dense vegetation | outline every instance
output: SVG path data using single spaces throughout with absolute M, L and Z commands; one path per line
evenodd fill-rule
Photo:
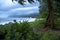
M 29 22 L 25 21 L 23 22 L 19 22 L 19 23 L 14 20 L 14 23 L 11 23 L 11 22 L 7 24 L 3 25 L 0 25 L 0 40 L 60 40 L 60 35 L 57 35 L 54 31 L 50 30 L 44 31 L 44 32 L 39 30 L 39 27 L 40 29 L 43 25 L 45 21 L 43 20 L 37 20 L 33 22 Z M 57 26 L 58 25 L 59 26 L 60 26 L 60 23 L 59 24 L 59 25 L 57 24 L 57 20 L 55 25 Z M 59 19 L 59 23 L 60 21 Z

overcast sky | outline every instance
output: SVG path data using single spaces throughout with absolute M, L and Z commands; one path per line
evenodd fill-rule
M 0 18 L 5 18 L 12 15 L 18 15 L 16 14 L 23 15 L 31 13 L 38 13 L 39 8 L 38 10 L 39 3 L 38 2 L 32 3 L 34 4 L 29 4 L 27 1 L 24 6 L 19 4 L 19 3 L 15 1 L 13 2 L 10 0 L 0 0 Z

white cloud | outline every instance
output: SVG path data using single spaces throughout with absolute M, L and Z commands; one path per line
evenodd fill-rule
M 25 15 L 28 15 L 32 13 L 38 13 L 39 8 L 38 10 L 39 3 L 37 2 L 36 2 L 32 4 L 31 4 L 27 2 L 26 3 L 24 6 L 21 5 L 15 1 L 13 2 L 10 0 L 0 0 L 0 20 L 1 18 L 0 22 L 4 23 L 2 22 L 6 21 L 4 22 L 8 22 L 8 21 L 11 17 L 8 16 L 13 16 L 20 15 L 18 16 L 23 15 L 21 16 Z M 17 17 L 16 20 L 18 20 Z M 31 19 L 30 21 L 32 21 Z M 19 19 L 20 19 L 20 18 L 19 17 Z M 13 20 L 14 20 L 14 19 L 13 18 Z M 10 21 L 11 21 L 11 20 L 10 19 Z
M 37 3 L 29 4 L 28 1 L 25 6 L 23 6 L 14 1 L 13 3 L 11 0 L 0 0 L 0 14 L 1 16 L 0 17 L 4 17 L 5 18 L 8 17 L 10 15 L 18 13 L 18 14 L 22 14 L 23 12 L 26 13 L 24 15 L 29 13 L 33 13 L 34 11 L 37 12 L 38 11 L 38 2 Z M 36 11 L 35 10 L 36 10 Z
M 19 7 L 25 7 L 29 6 L 27 7 L 32 6 L 38 6 L 40 4 L 38 2 L 32 3 L 34 4 L 29 4 L 28 2 L 24 3 L 27 5 L 23 6 L 16 2 L 15 1 L 13 2 L 10 0 L 0 0 L 0 9 L 1 9 L 5 8 L 3 9 L 8 8 L 13 8 L 18 6 Z
M 36 7 L 30 7 L 18 8 L 12 9 L 9 11 L 15 11 L 22 10 L 20 11 L 29 10 L 34 9 L 38 9 L 38 6 L 34 6 Z
M 0 11 L 0 16 L 1 14 L 0 18 L 7 18 L 9 16 L 14 15 L 12 16 L 17 15 L 27 15 L 32 13 L 36 13 L 34 12 L 38 13 L 38 7 L 36 6 L 37 7 L 32 7 L 20 8 L 12 9 L 8 11 Z

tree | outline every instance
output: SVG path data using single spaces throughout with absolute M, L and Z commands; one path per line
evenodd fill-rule
M 49 13 L 47 19 L 46 20 L 45 27 L 54 28 L 54 13 L 53 4 L 53 0 L 47 0 L 48 10 Z
M 40 5 L 42 3 L 40 2 L 47 1 L 47 6 L 48 4 L 47 8 L 48 6 L 48 16 L 46 20 L 46 22 L 44 28 L 48 28 L 46 27 L 50 28 L 54 28 L 54 13 L 53 4 L 53 0 L 36 0 L 39 1 Z M 25 0 L 18 0 L 18 4 L 19 3 L 23 5 L 25 1 Z M 27 0 L 30 4 L 31 3 L 35 1 L 34 0 Z

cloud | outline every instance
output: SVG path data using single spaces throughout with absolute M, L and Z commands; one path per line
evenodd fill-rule
M 29 10 L 34 9 L 38 9 L 38 6 L 34 6 L 36 7 L 29 7 L 17 8 L 9 10 L 11 11 L 16 11 L 21 10 L 19 11 Z
M 18 4 L 20 3 L 14 2 L 16 1 L 12 2 L 11 0 L 0 0 L 0 10 L 4 11 L 16 8 L 21 7 L 19 8 L 28 7 L 38 6 L 40 4 L 37 2 L 31 4 L 27 3 L 24 5 L 25 6 Z
M 0 18 L 7 18 L 8 16 L 15 15 L 25 15 L 31 13 L 36 13 L 34 12 L 38 13 L 38 9 L 39 10 L 38 8 L 39 4 L 40 3 L 36 2 L 32 4 L 26 3 L 26 5 L 23 5 L 25 6 L 18 4 L 20 3 L 14 2 L 16 1 L 12 2 L 11 0 L 0 0 L 0 16 L 1 14 Z

